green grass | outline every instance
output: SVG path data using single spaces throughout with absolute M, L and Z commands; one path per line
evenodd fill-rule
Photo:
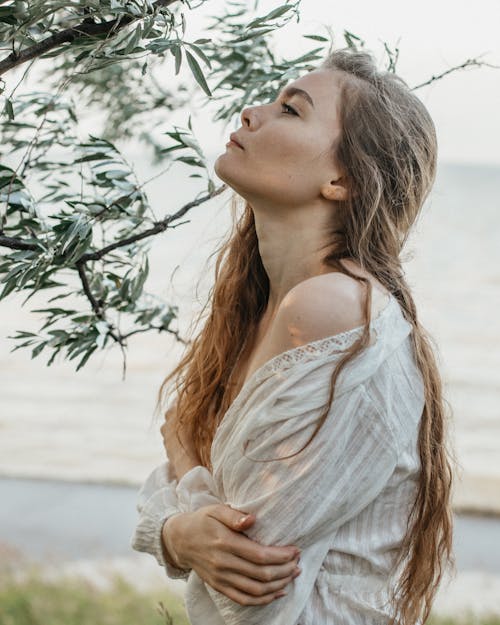
M 119 576 L 114 577 L 111 589 L 99 592 L 83 580 L 66 579 L 62 581 L 53 582 L 43 581 L 37 573 L 32 573 L 22 582 L 15 582 L 8 574 L 0 576 L 0 625 L 189 625 L 181 599 L 163 590 L 143 594 L 137 591 Z
M 15 582 L 9 574 L 1 573 L 0 578 L 0 625 L 190 625 L 181 599 L 165 590 L 157 590 L 141 594 L 118 575 L 114 576 L 111 590 L 97 591 L 89 584 L 83 580 L 67 579 L 54 582 L 43 581 L 35 570 L 22 582 Z M 431 617 L 426 625 L 500 625 L 500 616 L 479 619 L 471 615 L 466 614 L 459 619 Z

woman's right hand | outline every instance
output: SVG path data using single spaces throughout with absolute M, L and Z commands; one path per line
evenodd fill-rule
M 193 512 L 177 514 L 167 519 L 162 528 L 162 538 L 166 549 L 179 568 L 191 568 L 206 582 L 212 587 L 242 605 L 265 605 L 286 593 L 283 589 L 301 572 L 297 565 L 301 550 L 292 546 L 263 546 L 242 534 L 257 520 L 254 514 L 247 515 L 246 521 L 239 523 L 246 514 L 223 504 L 216 504 L 203 507 Z

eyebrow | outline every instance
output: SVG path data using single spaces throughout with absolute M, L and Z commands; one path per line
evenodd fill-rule
M 283 95 L 290 97 L 296 95 L 301 97 L 305 100 L 314 108 L 314 103 L 310 95 L 304 90 L 296 87 L 290 86 L 283 91 Z

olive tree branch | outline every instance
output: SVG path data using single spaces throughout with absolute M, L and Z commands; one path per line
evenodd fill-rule
M 34 244 L 28 243 L 22 240 L 17 238 L 0 235 L 0 247 L 6 247 L 11 249 L 20 250 L 31 250 L 35 251 L 40 249 L 40 246 Z
M 467 68 L 472 66 L 481 67 L 481 66 L 495 68 L 500 70 L 500 66 L 477 60 L 478 59 L 467 59 L 465 62 L 457 66 L 452 67 L 438 75 L 432 75 L 431 78 L 426 81 L 411 88 L 411 90 L 416 90 L 428 85 L 436 81 L 441 79 L 447 75 L 455 71 Z
M 84 262 L 91 260 L 98 260 L 115 249 L 129 245 L 132 243 L 157 234 L 164 231 L 169 227 L 171 222 L 179 219 L 192 208 L 201 204 L 217 196 L 227 188 L 227 184 L 223 184 L 218 189 L 186 204 L 175 213 L 166 217 L 157 223 L 152 227 L 140 233 L 115 242 L 95 252 L 90 252 L 83 254 L 79 261 Z
M 0 63 L 0 75 L 25 62 L 42 55 L 61 44 L 71 42 L 75 39 L 82 36 L 87 36 L 91 37 L 109 33 L 112 30 L 118 31 L 132 22 L 142 18 L 141 14 L 136 16 L 121 16 L 118 18 L 104 22 L 96 23 L 86 18 L 80 24 L 63 30 L 50 36 L 43 40 L 19 52 L 13 51 L 5 58 Z M 153 10 L 163 7 L 167 7 L 178 0 L 157 0 L 153 6 Z
M 228 185 L 224 184 L 212 192 L 207 194 L 184 205 L 175 213 L 166 217 L 144 232 L 125 238 L 94 252 L 84 254 L 77 260 L 75 264 L 85 295 L 89 301 L 93 311 L 97 318 L 107 323 L 109 328 L 108 332 L 112 339 L 119 344 L 123 355 L 123 375 L 125 375 L 126 363 L 124 348 L 127 338 L 135 334 L 153 329 L 164 330 L 165 328 L 151 325 L 143 329 L 136 329 L 124 334 L 114 332 L 115 326 L 106 319 L 104 302 L 95 298 L 90 288 L 85 266 L 87 262 L 100 259 L 110 252 L 116 249 L 157 234 L 164 231 L 169 227 L 177 227 L 170 224 L 184 216 L 190 209 L 207 201 L 220 194 L 226 189 Z M 40 250 L 40 245 L 29 243 L 17 238 L 5 236 L 0 236 L 0 246 L 18 250 Z M 188 343 L 179 336 L 178 332 L 167 328 L 166 330 L 175 335 L 177 339 L 186 344 Z
M 164 231 L 169 227 L 176 227 L 169 224 L 180 218 L 192 208 L 205 202 L 220 194 L 228 187 L 224 184 L 214 191 L 188 203 L 172 215 L 169 215 L 162 220 L 158 222 L 151 228 L 135 235 L 117 241 L 96 251 L 83 254 L 76 263 L 85 263 L 91 260 L 98 260 L 113 250 L 157 234 Z M 0 235 L 0 247 L 5 247 L 17 250 L 40 250 L 40 245 L 28 243 L 18 238 Z

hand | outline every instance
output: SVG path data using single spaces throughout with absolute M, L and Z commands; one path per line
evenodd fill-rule
M 165 420 L 160 429 L 163 439 L 163 443 L 167 456 L 172 467 L 177 480 L 180 480 L 183 475 L 192 468 L 201 464 L 197 454 L 192 443 L 178 422 L 176 404 L 165 413 Z
M 180 568 L 191 568 L 208 584 L 231 599 L 242 605 L 265 605 L 284 594 L 283 589 L 301 572 L 297 566 L 300 550 L 291 546 L 263 546 L 242 534 L 257 520 L 254 514 L 249 515 L 243 523 L 238 522 L 246 514 L 223 504 L 216 504 L 203 507 L 194 512 L 181 513 L 167 519 L 162 528 L 162 537 L 166 550 L 171 556 L 174 563 Z

